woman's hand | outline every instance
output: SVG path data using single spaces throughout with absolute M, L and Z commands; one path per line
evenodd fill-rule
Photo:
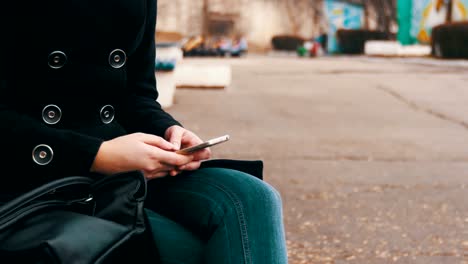
M 152 135 L 139 133 L 122 136 L 108 141 L 103 142 L 97 154 L 92 166 L 91 171 L 108 175 L 138 170 L 143 172 L 146 178 L 150 179 L 154 178 L 167 176 L 170 172 L 181 166 L 190 165 L 195 156 L 189 155 L 184 155 L 176 154 L 174 145 L 160 137 Z
M 186 129 L 176 125 L 168 128 L 165 133 L 165 139 L 172 143 L 176 151 L 180 149 L 197 145 L 203 142 L 199 137 L 192 132 Z M 179 166 L 174 170 L 170 171 L 170 175 L 173 176 L 177 175 L 180 171 L 185 170 L 195 170 L 199 168 L 202 160 L 210 159 L 211 155 L 211 151 L 208 147 L 193 154 L 193 159 L 190 163 Z

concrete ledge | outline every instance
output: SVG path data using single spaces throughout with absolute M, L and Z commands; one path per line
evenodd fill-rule
M 170 46 L 172 47 L 157 47 L 156 54 L 157 59 L 166 60 L 174 59 L 179 62 L 180 61 L 182 61 L 183 57 L 183 53 L 181 49 L 180 48 L 175 46 Z
M 365 54 L 369 56 L 397 57 L 422 57 L 431 55 L 431 50 L 430 46 L 420 45 L 402 46 L 399 42 L 393 41 L 367 41 L 365 45 Z
M 398 56 L 399 50 L 401 45 L 397 42 L 391 41 L 367 41 L 365 44 L 365 53 L 366 55 L 387 56 Z
M 425 56 L 430 56 L 431 54 L 431 48 L 430 46 L 418 45 L 412 45 L 408 46 L 402 46 L 400 50 L 400 56 L 420 56 L 418 57 Z
M 176 89 L 175 80 L 175 75 L 174 71 L 166 72 L 157 71 L 155 74 L 156 76 L 157 87 L 159 95 L 157 100 L 161 105 L 163 108 L 167 108 L 172 106 L 174 102 L 174 97 Z
M 172 106 L 174 102 L 174 98 L 176 89 L 176 82 L 175 71 L 156 71 L 155 73 L 158 91 L 159 95 L 157 100 L 163 108 L 168 108 Z M 165 47 L 157 47 L 156 54 L 157 60 L 173 60 L 177 62 L 175 67 L 177 70 L 177 65 L 182 61 L 183 57 L 182 51 L 178 47 L 174 46 L 169 46 Z
M 176 69 L 176 86 L 179 88 L 194 88 L 217 89 L 222 89 L 230 85 L 232 80 L 232 76 L 231 66 L 223 64 L 213 65 L 207 65 L 189 64 L 185 63 L 180 65 Z

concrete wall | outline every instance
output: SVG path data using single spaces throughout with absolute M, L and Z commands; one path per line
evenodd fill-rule
M 178 32 L 185 35 L 200 34 L 202 27 L 202 1 L 198 0 L 158 0 L 158 11 L 157 30 Z
M 240 14 L 236 26 L 237 32 L 242 34 L 247 37 L 249 43 L 262 48 L 269 48 L 272 36 L 280 34 L 292 34 L 294 27 L 294 21 L 300 21 L 300 25 L 297 33 L 301 36 L 307 38 L 315 37 L 322 32 L 325 32 L 328 27 L 326 21 L 322 19 L 323 13 L 323 2 L 318 0 L 315 8 L 322 12 L 316 12 L 307 4 L 311 3 L 306 0 L 210 0 L 210 11 L 223 13 L 228 12 Z M 163 31 L 173 31 L 178 32 L 186 36 L 194 35 L 198 35 L 202 33 L 203 10 L 203 0 L 158 0 L 158 5 L 159 9 L 158 16 L 157 29 Z M 374 7 L 370 5 L 369 10 L 369 26 L 371 30 L 377 28 L 376 19 L 377 14 Z M 288 15 L 286 2 L 291 1 L 294 15 L 294 20 Z M 393 25 L 392 31 L 396 32 L 396 25 Z
M 278 4 L 278 1 L 250 1 L 248 5 L 245 5 L 241 13 L 240 27 L 243 32 L 245 32 L 247 37 L 250 42 L 260 45 L 269 45 L 271 40 L 272 36 L 280 34 L 289 34 L 293 33 L 293 24 L 286 12 L 284 5 Z M 318 34 L 319 26 L 314 23 L 314 13 L 309 9 L 305 8 L 301 10 L 300 9 L 294 10 L 301 22 L 297 34 L 306 38 L 311 38 Z
M 218 12 L 236 12 L 240 15 L 236 25 L 237 31 L 245 35 L 250 43 L 262 47 L 267 47 L 270 45 L 271 37 L 278 34 L 288 34 L 292 33 L 293 26 L 287 13 L 283 2 L 276 0 L 211 0 L 210 10 Z M 159 7 L 157 29 L 163 31 L 176 31 L 186 35 L 192 35 L 201 34 L 202 28 L 203 0 L 159 0 Z M 307 38 L 315 36 L 318 32 L 319 28 L 314 22 L 314 14 L 311 9 L 296 7 L 295 14 L 303 19 L 298 33 L 302 36 Z

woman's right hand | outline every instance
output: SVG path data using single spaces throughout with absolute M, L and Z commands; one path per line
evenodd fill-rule
M 148 134 L 140 133 L 134 133 L 103 142 L 96 156 L 90 171 L 109 175 L 137 170 L 143 172 L 146 178 L 150 179 L 167 176 L 170 171 L 189 163 L 193 160 L 193 155 L 181 155 L 174 152 L 175 149 L 173 145 L 160 137 Z

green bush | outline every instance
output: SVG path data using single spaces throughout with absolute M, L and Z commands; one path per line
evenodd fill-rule
M 302 46 L 304 44 L 305 40 L 305 39 L 299 36 L 287 35 L 281 35 L 277 36 L 272 37 L 272 45 L 275 50 L 294 51 L 296 51 L 298 47 Z
M 337 32 L 337 40 L 340 47 L 342 53 L 347 54 L 363 54 L 366 41 L 371 40 L 388 40 L 393 38 L 392 36 L 388 36 L 385 32 L 371 30 L 357 29 L 339 29 Z
M 442 58 L 468 58 L 468 22 L 458 22 L 454 23 L 441 24 L 433 28 L 432 33 L 432 52 L 434 56 Z

